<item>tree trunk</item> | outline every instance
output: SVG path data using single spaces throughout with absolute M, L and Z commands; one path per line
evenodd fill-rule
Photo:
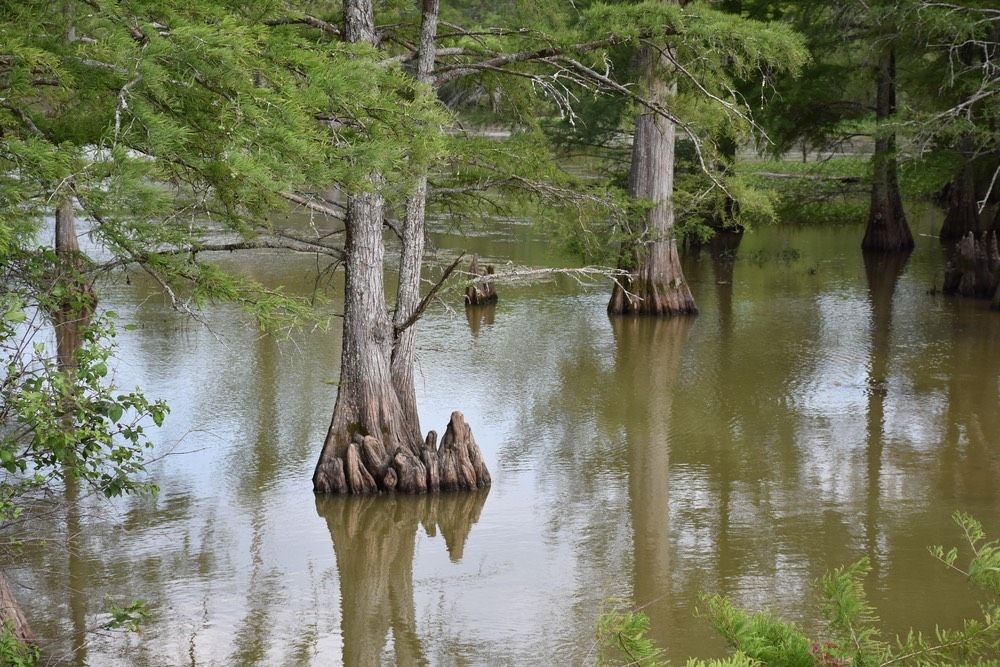
M 52 315 L 56 336 L 58 364 L 65 373 L 75 367 L 75 354 L 82 344 L 82 332 L 89 323 L 96 301 L 96 297 L 92 286 L 81 278 L 80 273 L 81 253 L 77 237 L 72 197 L 67 197 L 60 204 L 56 211 L 55 220 L 55 243 L 58 280 L 67 288 L 62 303 L 58 304 Z
M 433 431 L 421 442 L 413 385 L 413 340 L 406 329 L 397 337 L 385 303 L 383 268 L 385 249 L 382 233 L 385 203 L 381 194 L 384 179 L 377 173 L 370 176 L 373 191 L 348 196 L 346 223 L 345 300 L 340 384 L 331 424 L 313 476 L 314 492 L 362 494 L 384 492 L 422 493 L 443 488 L 476 488 L 489 485 L 490 479 L 479 450 L 460 412 L 453 413 L 440 451 L 435 448 L 437 437 Z M 423 246 L 424 200 L 426 196 L 426 167 L 409 201 L 400 276 L 400 295 L 395 316 L 397 327 L 409 319 L 419 303 L 419 284 Z M 345 34 L 348 40 L 373 42 L 376 38 L 371 0 L 345 0 Z M 437 1 L 429 0 L 423 4 L 433 15 L 421 28 L 432 36 L 436 28 Z M 459 472 L 458 486 L 441 481 L 454 467 Z M 449 433 L 461 434 L 456 445 Z M 462 476 L 471 467 L 473 477 Z M 419 67 L 430 68 L 425 61 Z
M 420 283 L 425 240 L 425 219 L 427 188 L 427 164 L 413 164 L 417 172 L 414 185 L 407 200 L 404 223 L 397 298 L 394 321 L 397 332 L 392 351 L 391 366 L 392 381 L 400 403 L 406 425 L 419 441 L 421 431 L 416 403 L 414 375 L 415 349 L 415 325 L 399 331 L 400 327 L 412 316 L 420 301 Z M 432 82 L 432 74 L 436 51 L 435 43 L 439 11 L 439 0 L 423 0 L 420 44 L 418 54 L 416 74 L 418 81 L 429 86 Z
M 649 113 L 637 117 L 633 141 L 629 193 L 632 198 L 649 200 L 654 204 L 645 214 L 644 232 L 641 239 L 623 250 L 621 267 L 630 270 L 630 274 L 614 286 L 608 309 L 611 314 L 675 315 L 697 313 L 697 309 L 681 268 L 674 232 L 673 187 L 676 131 L 673 124 L 661 116 Z M 676 95 L 676 83 L 663 80 L 664 70 L 670 64 L 665 56 L 657 55 L 647 47 L 644 56 L 650 98 L 657 103 L 664 103 Z
M 975 175 L 973 160 L 967 155 L 955 176 L 948 191 L 948 209 L 940 233 L 940 239 L 952 241 L 959 239 L 970 233 L 978 237 L 981 231 L 976 193 Z M 963 138 L 962 143 L 967 145 L 968 139 Z
M 376 491 L 383 487 L 397 488 L 397 480 L 388 474 L 389 463 L 401 451 L 413 455 L 419 451 L 419 436 L 415 439 L 406 427 L 405 418 L 393 385 L 390 368 L 393 330 L 385 303 L 383 270 L 384 244 L 382 233 L 384 213 L 384 201 L 380 191 L 384 180 L 376 173 L 369 178 L 374 191 L 348 196 L 346 222 L 345 299 L 340 383 L 330 427 L 313 476 L 314 491 L 322 493 L 363 493 Z M 345 37 L 348 42 L 367 42 L 374 45 L 377 39 L 371 0 L 344 0 Z M 383 459 L 374 466 L 381 476 L 376 481 L 361 463 L 359 445 L 364 445 L 366 436 L 375 441 Z
M 35 640 L 34 636 L 12 591 L 4 575 L 0 572 L 0 624 L 9 626 L 14 637 L 20 642 L 26 644 L 33 644 Z
M 880 50 L 875 70 L 877 131 L 873 161 L 873 178 L 868 222 L 862 245 L 862 249 L 885 252 L 911 249 L 915 244 L 904 214 L 898 185 L 895 129 L 890 126 L 896 110 L 895 73 L 895 47 L 891 43 Z
M 342 486 L 343 474 L 337 470 L 347 472 L 348 454 L 356 439 L 372 436 L 379 441 L 387 457 L 392 460 L 400 450 L 415 455 L 419 452 L 419 435 L 415 441 L 406 422 L 392 382 L 390 367 L 392 328 L 385 302 L 383 278 L 384 245 L 382 235 L 384 203 L 380 194 L 366 193 L 349 197 L 346 224 L 346 282 L 340 383 L 332 420 L 313 480 L 315 492 L 337 492 L 371 490 L 347 476 L 348 487 Z
M 963 296 L 981 298 L 995 298 L 1000 282 L 1000 251 L 998 251 L 997 234 L 993 231 L 978 240 L 970 231 L 956 244 L 946 268 L 943 289 L 946 294 L 956 294 Z

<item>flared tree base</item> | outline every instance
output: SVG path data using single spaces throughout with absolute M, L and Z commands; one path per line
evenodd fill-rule
M 996 232 L 991 232 L 978 239 L 971 233 L 966 234 L 955 246 L 945 271 L 943 289 L 944 293 L 976 298 L 990 298 L 994 309 L 1000 309 L 1000 254 Z
M 441 491 L 469 491 L 491 485 L 491 479 L 480 450 L 461 412 L 454 411 L 438 448 L 436 432 L 430 431 L 416 452 L 403 447 L 397 447 L 395 453 L 390 455 L 381 441 L 375 436 L 354 434 L 341 455 L 332 456 L 320 462 L 314 474 L 314 492 L 324 494 L 370 494 L 388 492 L 419 494 Z
M 632 279 L 619 282 L 615 284 L 608 306 L 608 314 L 613 315 L 676 316 L 697 314 L 698 310 L 687 283 L 676 279 L 670 283 L 655 283 L 645 280 Z
M 910 229 L 900 207 L 898 211 L 895 207 L 891 206 L 884 210 L 873 210 L 870 215 L 862 245 L 862 250 L 877 252 L 893 252 L 910 250 L 914 248 L 914 240 Z

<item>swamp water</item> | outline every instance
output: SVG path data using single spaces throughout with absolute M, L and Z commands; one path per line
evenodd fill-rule
M 419 325 L 418 396 L 423 428 L 443 431 L 451 410 L 460 408 L 473 428 L 495 481 L 489 493 L 418 498 L 314 498 L 309 481 L 333 406 L 340 353 L 338 327 L 279 343 L 243 325 L 232 307 L 213 307 L 208 323 L 225 338 L 177 315 L 140 278 L 103 286 L 103 304 L 139 328 L 120 332 L 116 377 L 120 387 L 139 386 L 172 406 L 150 468 L 161 490 L 157 497 L 71 503 L 30 530 L 48 541 L 30 546 L 10 576 L 49 658 L 74 665 L 589 664 L 595 662 L 594 628 L 606 600 L 617 596 L 651 615 L 653 637 L 674 661 L 724 654 L 724 645 L 694 612 L 701 592 L 722 592 L 742 606 L 771 609 L 814 630 L 817 626 L 816 579 L 832 568 L 868 555 L 873 565 L 868 591 L 891 631 L 954 622 L 977 609 L 966 584 L 927 555 L 927 545 L 960 543 L 949 515 L 961 509 L 981 518 L 992 535 L 1000 535 L 1000 316 L 981 303 L 927 294 L 940 280 L 943 254 L 932 234 L 940 217 L 927 212 L 912 219 L 919 247 L 904 265 L 863 261 L 860 228 L 771 227 L 746 235 L 735 259 L 688 256 L 685 269 L 702 314 L 691 320 L 611 320 L 605 315 L 608 285 L 582 286 L 569 277 L 524 287 L 502 287 L 496 309 L 463 312 L 460 294 L 446 295 L 454 311 L 436 305 Z M 514 223 L 501 233 L 466 239 L 440 231 L 433 245 L 479 252 L 496 262 L 559 266 L 552 244 Z M 262 253 L 220 260 L 266 282 L 308 293 L 315 278 L 315 260 Z M 154 614 L 140 636 L 126 639 L 86 633 L 104 620 L 105 598 L 147 598 Z

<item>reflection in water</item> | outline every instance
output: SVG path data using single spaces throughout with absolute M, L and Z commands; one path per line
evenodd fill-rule
M 478 337 L 483 326 L 491 326 L 495 324 L 495 319 L 497 303 L 480 305 L 465 305 L 466 317 L 471 331 L 474 337 Z
M 72 627 L 72 641 L 73 663 L 79 667 L 87 665 L 87 647 L 88 641 L 87 632 L 88 568 L 85 555 L 80 513 L 80 502 L 77 482 L 69 478 L 66 483 L 65 493 L 66 511 L 66 521 L 67 589 L 69 600 L 69 608 Z
M 676 606 L 672 598 L 671 583 L 673 578 L 671 558 L 672 524 L 670 506 L 670 429 L 674 383 L 677 377 L 685 344 L 693 325 L 692 318 L 612 318 L 612 325 L 616 348 L 615 367 L 616 385 L 623 391 L 608 403 L 609 409 L 620 422 L 626 435 L 629 503 L 633 532 L 633 601 L 636 606 L 645 609 L 654 621 L 652 635 L 666 645 L 666 628 L 671 627 Z
M 88 609 L 87 579 L 88 569 L 83 551 L 85 547 L 82 530 L 79 487 L 75 479 L 67 476 L 64 490 L 67 569 L 67 585 L 69 613 L 72 625 L 72 647 L 73 663 L 80 667 L 86 666 L 88 653 L 87 620 Z M 53 314 L 58 366 L 62 373 L 68 377 L 67 383 L 72 385 L 76 367 L 76 354 L 82 346 L 84 329 L 89 325 L 89 316 L 66 305 Z M 70 427 L 72 427 L 72 417 L 67 417 Z
M 868 388 L 866 456 L 867 462 L 867 488 L 864 518 L 866 551 L 875 577 L 879 577 L 884 567 L 881 556 L 885 555 L 880 547 L 879 519 L 881 514 L 881 476 L 885 435 L 885 403 L 890 388 L 889 381 L 891 350 L 892 306 L 896 286 L 909 258 L 910 252 L 884 253 L 865 252 L 863 258 L 871 305 L 871 333 L 870 356 L 867 382 Z
M 414 607 L 413 572 L 415 542 L 418 526 L 422 525 L 429 536 L 442 535 L 453 563 L 461 559 L 471 527 L 479 520 L 489 488 L 472 493 L 445 493 L 414 497 L 392 495 L 372 497 L 316 497 L 316 511 L 326 521 L 334 547 L 341 590 L 343 660 L 347 667 L 381 666 L 388 635 L 391 630 L 395 664 L 404 666 L 428 664 L 425 648 L 418 634 Z
M 115 382 L 167 400 L 173 411 L 156 438 L 154 474 L 162 493 L 105 503 L 81 497 L 78 520 L 63 507 L 31 533 L 53 538 L 30 546 L 10 577 L 27 585 L 21 602 L 53 661 L 108 667 L 251 664 L 307 665 L 380 663 L 491 664 L 592 663 L 593 630 L 604 599 L 622 594 L 651 614 L 652 634 L 675 663 L 725 650 L 706 621 L 692 617 L 700 592 L 722 593 L 748 609 L 769 608 L 814 630 L 818 621 L 813 582 L 830 569 L 870 554 L 879 571 L 870 592 L 889 633 L 914 625 L 927 632 L 977 610 L 966 587 L 928 558 L 926 545 L 957 541 L 948 515 L 962 509 L 983 518 L 990 534 L 1000 534 L 1000 370 L 1000 317 L 976 303 L 927 298 L 925 291 L 942 269 L 937 242 L 916 249 L 904 268 L 864 263 L 856 248 L 858 229 L 775 227 L 748 232 L 738 254 L 760 259 L 778 248 L 794 249 L 799 259 L 748 261 L 707 253 L 686 270 L 703 312 L 695 321 L 608 320 L 604 289 L 587 289 L 570 280 L 510 288 L 494 321 L 481 308 L 470 323 L 434 307 L 427 314 L 420 402 L 426 421 L 443 423 L 458 397 L 497 476 L 485 511 L 466 497 L 327 499 L 316 516 L 308 481 L 334 398 L 340 340 L 320 330 L 285 345 L 240 327 L 234 309 L 212 308 L 213 327 L 230 335 L 227 348 L 197 325 L 177 319 L 138 277 L 102 299 L 139 329 L 121 331 Z M 79 629 L 99 623 L 105 596 L 149 599 L 154 615 L 140 638 L 95 639 L 74 657 Z M 247 264 L 265 284 L 311 289 L 310 262 L 258 254 Z M 490 254 L 538 265 L 546 245 L 489 238 Z

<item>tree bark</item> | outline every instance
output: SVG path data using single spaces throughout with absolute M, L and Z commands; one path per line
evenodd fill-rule
M 873 177 L 870 207 L 867 226 L 862 245 L 862 249 L 886 252 L 910 249 L 915 245 L 905 217 L 898 185 L 895 130 L 890 126 L 896 110 L 895 49 L 893 44 L 889 43 L 881 49 L 875 69 L 877 133 L 873 158 Z
M 681 267 L 674 232 L 673 185 L 676 132 L 675 125 L 658 114 L 642 114 L 637 118 L 633 141 L 629 191 L 630 197 L 652 201 L 653 206 L 645 213 L 643 237 L 623 248 L 621 268 L 630 269 L 630 274 L 615 284 L 608 307 L 610 314 L 676 315 L 697 313 L 697 308 Z M 663 80 L 664 71 L 669 65 L 667 58 L 646 47 L 643 54 L 650 97 L 657 104 L 666 104 L 676 93 L 676 82 Z
M 340 383 L 333 415 L 324 446 L 313 477 L 314 490 L 327 493 L 358 492 L 368 489 L 364 485 L 351 483 L 348 449 L 356 437 L 373 436 L 380 441 L 388 457 L 394 457 L 400 449 L 418 453 L 419 437 L 414 441 L 406 423 L 390 374 L 390 357 L 392 341 L 392 328 L 385 302 L 383 275 L 384 246 L 382 235 L 384 202 L 380 194 L 366 193 L 349 197 L 346 224 L 346 282 Z M 349 488 L 343 488 L 340 483 L 339 467 L 345 470 Z M 336 460 L 345 461 L 338 466 Z
M 374 46 L 378 45 L 378 35 L 375 24 L 374 15 L 374 9 L 372 0 L 344 0 L 345 40 L 350 43 L 366 42 Z
M 67 372 L 75 367 L 75 354 L 82 344 L 82 333 L 89 323 L 96 301 L 96 296 L 91 285 L 82 279 L 80 275 L 81 252 L 77 236 L 73 198 L 67 197 L 58 206 L 55 217 L 55 244 L 58 280 L 67 287 L 63 301 L 57 305 L 52 315 L 56 335 L 57 351 L 57 358 L 60 369 Z
M 954 177 L 948 191 L 948 209 L 940 233 L 940 239 L 950 241 L 959 239 L 970 233 L 977 237 L 981 234 L 981 230 L 976 192 L 975 174 L 973 160 L 966 155 L 961 167 Z M 962 143 L 966 144 L 968 140 L 963 138 Z
M 414 373 L 415 351 L 415 325 L 400 331 L 404 323 L 413 315 L 420 301 L 420 283 L 425 240 L 425 220 L 427 189 L 427 164 L 416 164 L 415 182 L 406 203 L 396 307 L 394 317 L 394 324 L 397 333 L 392 351 L 391 366 L 392 379 L 400 404 L 406 425 L 419 441 L 421 431 L 416 403 Z M 432 82 L 432 75 L 436 51 L 435 43 L 439 11 L 439 0 L 423 0 L 421 29 L 416 71 L 417 80 L 429 86 Z
M 980 298 L 993 298 L 995 304 L 1000 284 L 1000 251 L 998 251 L 997 234 L 993 231 L 977 239 L 972 232 L 967 233 L 955 246 L 945 271 L 943 290 L 946 294 L 957 294 L 961 296 Z
M 4 575 L 0 572 L 0 624 L 9 626 L 14 637 L 20 642 L 26 644 L 31 644 L 35 643 L 35 638 L 19 605 Z
M 340 384 L 332 419 L 313 478 L 314 492 L 365 494 L 383 492 L 424 493 L 441 489 L 441 459 L 450 464 L 455 457 L 447 434 L 441 450 L 435 449 L 437 435 L 432 431 L 421 441 L 413 381 L 413 348 L 412 327 L 403 327 L 418 307 L 424 232 L 424 203 L 426 196 L 426 165 L 421 166 L 422 174 L 408 200 L 400 275 L 399 295 L 394 320 L 390 320 L 385 300 L 383 270 L 385 248 L 382 234 L 385 205 L 382 195 L 383 177 L 376 173 L 370 176 L 372 191 L 348 196 L 346 223 L 345 300 Z M 375 43 L 376 36 L 371 0 L 345 0 L 345 35 L 348 40 Z M 460 412 L 453 412 L 447 432 L 468 432 L 463 449 L 474 470 L 472 489 L 491 483 L 478 449 Z M 431 44 L 418 63 L 425 79 L 430 76 L 437 19 L 437 0 L 425 0 L 421 42 Z

